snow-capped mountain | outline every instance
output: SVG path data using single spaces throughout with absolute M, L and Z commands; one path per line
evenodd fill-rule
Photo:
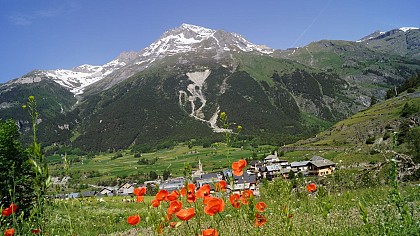
M 104 78 L 110 74 L 114 71 L 119 69 L 125 66 L 132 59 L 138 55 L 134 52 L 122 52 L 116 59 L 101 66 L 96 66 L 85 64 L 68 70 L 64 69 L 50 70 L 35 70 L 20 78 L 9 82 L 8 85 L 19 84 L 32 83 L 41 81 L 44 78 L 50 79 L 69 90 L 76 95 L 82 94 L 84 90 L 87 86 L 96 82 Z
M 9 83 L 31 83 L 40 81 L 43 78 L 51 79 L 67 89 L 77 96 L 84 92 L 86 87 L 108 77 L 110 78 L 99 85 L 101 90 L 109 88 L 123 80 L 149 67 L 152 63 L 165 57 L 183 53 L 191 53 L 204 54 L 217 59 L 222 58 L 229 55 L 233 52 L 252 52 L 260 54 L 269 54 L 275 51 L 267 47 L 254 44 L 250 42 L 238 34 L 234 33 L 230 33 L 220 30 L 214 30 L 189 24 L 183 24 L 179 27 L 167 31 L 157 40 L 149 46 L 139 52 L 132 52 L 122 53 L 114 60 L 103 65 L 94 66 L 86 64 L 70 69 L 46 70 L 37 70 Z
M 210 50 L 221 52 L 237 51 L 248 52 L 257 52 L 265 54 L 269 54 L 273 52 L 273 50 L 265 46 L 256 45 L 250 42 L 238 34 L 225 32 L 225 31 L 209 29 L 189 24 L 183 24 L 179 27 L 168 31 L 163 34 L 163 36 L 142 51 L 141 56 L 145 57 L 149 56 L 158 57 L 166 56 L 181 53 L 196 51 L 198 50 L 203 51 L 212 51 Z

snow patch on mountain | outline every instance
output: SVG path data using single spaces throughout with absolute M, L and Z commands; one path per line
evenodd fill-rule
M 403 27 L 398 29 L 404 32 L 406 32 L 412 30 L 419 30 L 419 28 L 415 27 Z

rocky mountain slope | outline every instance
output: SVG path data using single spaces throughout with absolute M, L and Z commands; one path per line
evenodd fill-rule
M 47 111 L 51 123 L 41 122 L 40 129 L 45 135 L 45 142 L 70 145 L 93 151 L 113 150 L 168 140 L 187 140 L 191 138 L 205 138 L 221 131 L 218 117 L 219 111 L 226 111 L 231 121 L 244 127 L 243 135 L 253 138 L 257 137 L 272 143 L 281 144 L 307 137 L 352 114 L 370 105 L 372 97 L 383 98 L 387 89 L 420 72 L 420 65 L 416 50 L 418 45 L 418 29 L 398 30 L 393 33 L 373 35 L 356 42 L 326 40 L 313 43 L 302 48 L 279 50 L 253 44 L 237 34 L 185 24 L 166 32 L 150 46 L 139 52 L 122 53 L 114 60 L 102 66 L 83 65 L 69 70 L 43 71 L 38 70 L 0 86 L 1 118 L 13 117 L 25 124 L 24 113 L 17 111 L 28 92 L 46 102 L 40 115 Z M 402 44 L 405 38 L 405 46 L 395 46 L 392 51 L 386 43 L 393 40 L 393 45 Z M 60 110 L 48 108 L 55 103 L 62 104 Z M 39 84 L 55 84 L 40 88 Z

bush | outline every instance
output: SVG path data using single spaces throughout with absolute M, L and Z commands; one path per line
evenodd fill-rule
M 29 155 L 22 148 L 19 141 L 19 134 L 18 129 L 14 121 L 10 120 L 4 122 L 0 119 L 0 191 L 1 205 L 4 207 L 8 207 L 12 202 L 19 206 L 19 209 L 23 210 L 27 216 L 32 207 L 32 203 L 35 197 L 34 192 L 34 180 L 33 182 L 34 173 L 32 169 L 32 166 L 29 161 Z

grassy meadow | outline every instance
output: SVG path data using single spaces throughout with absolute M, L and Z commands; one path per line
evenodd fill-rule
M 410 184 L 394 188 L 386 184 L 375 185 L 371 187 L 358 187 L 349 185 L 350 179 L 341 179 L 336 176 L 332 176 L 323 181 L 323 186 L 319 185 L 317 193 L 307 193 L 305 186 L 310 179 L 297 179 L 293 181 L 278 179 L 274 181 L 262 183 L 260 191 L 262 196 L 252 198 L 247 205 L 242 205 L 239 209 L 233 208 L 228 199 L 228 195 L 214 194 L 225 199 L 225 211 L 213 216 L 206 215 L 203 211 L 202 199 L 198 199 L 196 203 L 189 204 L 182 198 L 184 208 L 194 207 L 197 215 L 186 223 L 173 216 L 172 220 L 165 220 L 169 203 L 163 202 L 156 209 L 149 204 L 153 197 L 147 197 L 143 203 L 132 202 L 128 203 L 122 201 L 122 197 L 108 197 L 102 202 L 95 198 L 68 200 L 55 200 L 48 205 L 47 215 L 48 223 L 45 231 L 52 235 L 197 235 L 203 230 L 209 228 L 216 228 L 220 235 L 367 235 L 419 235 L 420 219 L 420 193 L 418 185 Z M 261 201 L 265 202 L 267 206 L 263 214 L 267 222 L 261 227 L 254 227 L 255 203 Z M 139 214 L 141 219 L 139 224 L 132 226 L 127 223 L 127 216 Z M 170 222 L 178 223 L 178 227 L 174 228 L 170 227 Z

